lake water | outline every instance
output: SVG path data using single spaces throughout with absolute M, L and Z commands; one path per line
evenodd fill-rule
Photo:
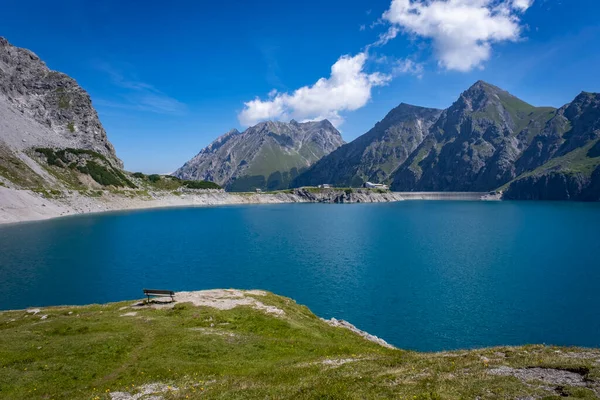
M 98 303 L 140 298 L 144 287 L 181 291 L 214 288 L 261 288 L 286 296 L 310 307 L 319 316 L 345 319 L 399 347 L 427 351 L 509 344 L 543 343 L 565 345 L 600 346 L 600 204 L 525 202 L 442 202 L 408 201 L 399 203 L 346 205 L 300 204 L 171 209 L 80 216 L 0 227 L 0 309 L 18 309 L 33 306 Z

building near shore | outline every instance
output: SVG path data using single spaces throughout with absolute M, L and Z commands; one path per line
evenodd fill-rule
M 389 188 L 389 186 L 384 184 L 373 183 L 369 182 L 365 182 L 363 186 L 365 188 L 373 189 L 377 189 L 388 190 Z

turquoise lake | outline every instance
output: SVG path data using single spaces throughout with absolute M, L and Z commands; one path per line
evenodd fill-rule
M 168 289 L 177 291 L 216 288 L 260 288 L 296 299 L 321 317 L 343 319 L 402 348 L 427 351 L 488 346 L 538 343 L 600 347 L 600 204 L 533 202 L 474 202 L 408 201 L 399 203 L 342 205 L 298 204 L 168 209 L 88 215 L 0 227 L 0 309 L 19 309 L 34 306 L 99 303 L 143 297 L 142 288 Z

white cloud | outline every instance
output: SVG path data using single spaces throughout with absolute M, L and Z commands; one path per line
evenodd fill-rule
M 520 14 L 531 6 L 534 0 L 392 0 L 390 7 L 381 18 L 391 24 L 387 32 L 381 35 L 375 45 L 382 45 L 395 38 L 401 31 L 431 40 L 440 66 L 450 70 L 467 71 L 479 67 L 490 58 L 493 43 L 518 40 L 521 32 Z
M 338 126 L 344 121 L 339 112 L 356 110 L 367 104 L 371 97 L 371 88 L 385 85 L 391 80 L 391 76 L 377 72 L 373 73 L 365 73 L 365 66 L 368 56 L 365 51 L 354 56 L 341 56 L 331 68 L 331 74 L 329 78 L 321 78 L 313 86 L 305 86 L 296 90 L 292 93 L 281 93 L 274 91 L 270 92 L 267 100 L 256 99 L 246 102 L 243 110 L 238 116 L 240 123 L 245 126 L 253 125 L 261 121 L 272 119 L 285 120 L 293 118 L 301 120 L 314 120 L 328 118 L 334 125 Z
M 408 74 L 415 75 L 419 78 L 422 78 L 424 71 L 424 67 L 422 63 L 418 63 L 410 59 L 399 59 L 401 60 L 396 60 L 393 66 L 392 70 L 392 74 L 395 76 L 404 74 Z
M 532 5 L 533 1 L 534 0 L 513 0 L 512 3 L 513 7 L 522 11 L 526 11 Z
M 386 44 L 388 42 L 396 37 L 400 31 L 400 29 L 396 26 L 391 26 L 387 31 L 381 34 L 380 34 L 379 38 L 373 45 L 377 46 L 381 46 Z

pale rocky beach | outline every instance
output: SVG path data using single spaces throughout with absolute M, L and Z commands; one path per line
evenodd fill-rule
M 41 194 L 28 190 L 22 190 L 0 187 L 0 224 L 28 221 L 42 220 L 71 215 L 124 210 L 145 209 L 169 207 L 209 206 L 239 204 L 269 204 L 299 202 L 303 200 L 292 195 L 279 194 L 275 195 L 234 195 L 222 192 L 214 193 L 188 194 L 177 195 L 165 192 L 153 193 L 146 197 L 136 196 L 130 197 L 105 191 L 100 197 L 91 197 L 83 195 L 76 191 L 66 192 L 54 198 L 46 198 Z
M 179 192 L 175 194 L 171 192 L 149 192 L 147 196 L 125 191 L 118 193 L 103 190 L 101 196 L 95 197 L 84 195 L 76 191 L 64 191 L 60 194 L 49 198 L 43 194 L 28 190 L 13 189 L 0 186 L 0 224 L 49 219 L 71 215 L 126 210 L 177 207 L 211 206 L 226 205 L 302 203 L 315 202 L 346 202 L 350 203 L 363 202 L 391 202 L 404 200 L 401 194 L 393 193 L 370 193 L 366 191 L 348 194 L 342 191 L 332 191 L 328 193 L 311 193 L 304 191 L 269 193 L 260 194 L 256 193 L 229 193 L 222 191 L 211 191 Z
M 148 192 L 141 195 L 135 191 L 97 191 L 98 196 L 92 196 L 75 191 L 62 190 L 59 194 L 48 197 L 43 193 L 26 190 L 9 188 L 0 186 L 0 224 L 14 223 L 28 221 L 42 220 L 72 215 L 127 210 L 178 207 L 191 207 L 254 204 L 315 203 L 374 203 L 395 202 L 409 200 L 500 200 L 500 196 L 474 192 L 470 193 L 424 193 L 408 193 L 354 189 L 348 193 L 342 189 L 315 191 L 308 189 L 299 189 L 270 193 L 231 193 L 220 190 L 201 190 L 177 192 L 162 191 Z

